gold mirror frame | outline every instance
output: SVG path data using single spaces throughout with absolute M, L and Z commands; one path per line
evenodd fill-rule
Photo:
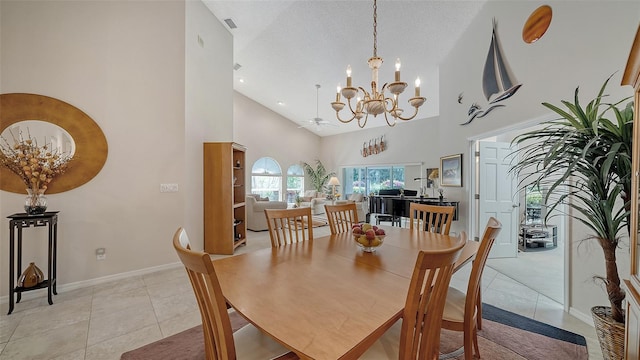
M 67 103 L 57 99 L 41 95 L 22 93 L 0 94 L 0 134 L 7 128 L 16 123 L 27 120 L 37 120 L 47 122 L 58 126 L 67 131 L 74 141 L 76 148 L 73 158 L 66 172 L 55 179 L 48 187 L 46 193 L 51 194 L 59 193 L 76 188 L 86 183 L 96 176 L 105 164 L 108 152 L 106 137 L 96 122 L 81 110 Z M 5 167 L 0 167 L 0 190 L 22 194 L 26 193 L 26 186 L 21 179 Z

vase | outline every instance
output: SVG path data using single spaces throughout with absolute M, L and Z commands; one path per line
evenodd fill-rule
M 39 190 L 27 189 L 28 194 L 25 200 L 25 204 L 24 208 L 26 213 L 29 215 L 37 215 L 42 214 L 46 211 L 47 205 L 47 200 L 44 194 L 44 190 Z
M 33 287 L 39 284 L 44 281 L 44 275 L 42 271 L 36 266 L 34 262 L 31 262 L 30 264 L 20 276 L 17 283 L 18 287 L 22 287 L 27 288 Z

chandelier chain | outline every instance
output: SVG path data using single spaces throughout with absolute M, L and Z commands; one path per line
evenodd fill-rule
M 373 9 L 374 7 L 373 26 L 373 41 L 374 39 L 373 48 L 373 57 L 377 57 L 377 2 L 378 1 L 374 0 L 374 4 Z

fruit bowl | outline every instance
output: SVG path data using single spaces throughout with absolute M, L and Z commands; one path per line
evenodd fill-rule
M 357 245 L 362 248 L 364 252 L 374 252 L 383 242 L 386 235 L 384 229 L 378 227 L 370 224 L 365 223 L 363 224 L 354 224 L 352 228 L 352 234 Z

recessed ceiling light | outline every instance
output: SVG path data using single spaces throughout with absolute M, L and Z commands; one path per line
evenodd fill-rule
M 285 105 L 284 104 L 284 102 L 282 101 L 277 101 L 277 104 L 281 106 Z
M 239 81 L 240 83 L 244 83 L 245 82 L 243 78 L 240 78 Z

